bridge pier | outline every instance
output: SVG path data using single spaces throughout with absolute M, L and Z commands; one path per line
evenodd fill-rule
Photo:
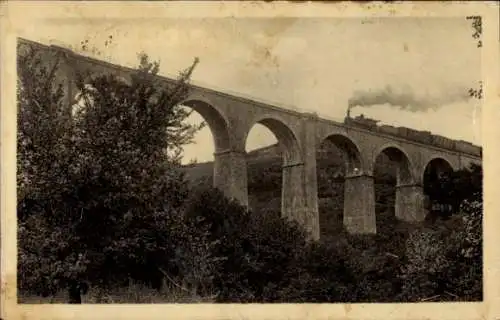
M 319 240 L 320 238 L 319 211 L 318 204 L 318 192 L 317 169 L 317 158 L 316 160 L 317 144 L 316 136 L 317 130 L 317 123 L 318 117 L 314 114 L 309 114 L 307 118 L 303 119 L 303 142 L 302 147 L 304 163 L 304 200 L 306 209 L 303 213 L 306 220 L 306 229 L 313 240 Z
M 306 217 L 304 190 L 304 163 L 294 163 L 282 166 L 282 208 L 281 212 L 283 217 L 296 221 L 301 225 L 307 228 L 311 223 Z
M 409 185 L 399 185 L 396 187 L 395 214 L 398 219 L 409 222 L 417 222 L 425 220 L 424 199 L 424 194 L 423 187 L 414 183 Z
M 222 191 L 228 198 L 236 200 L 243 206 L 248 207 L 248 196 L 247 171 L 246 154 L 243 152 L 230 150 L 214 153 L 214 187 Z
M 372 176 L 364 175 L 357 175 L 355 176 L 346 176 L 344 190 L 344 212 L 343 219 L 346 230 L 350 233 L 357 234 L 376 234 L 376 228 L 375 204 L 374 193 L 374 180 Z

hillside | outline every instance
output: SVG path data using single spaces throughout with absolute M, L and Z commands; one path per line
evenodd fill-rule
M 281 207 L 281 154 L 277 145 L 274 145 L 252 151 L 247 154 L 247 165 L 249 200 L 249 205 L 252 210 L 268 212 L 272 214 L 279 214 Z M 318 191 L 321 232 L 323 236 L 335 234 L 342 231 L 343 197 L 343 160 L 340 151 L 331 146 L 325 146 L 317 153 L 318 165 Z M 396 165 L 383 155 L 377 161 L 375 171 L 375 188 L 377 220 L 393 220 L 396 177 Z M 207 162 L 184 166 L 187 177 L 192 184 L 211 184 L 213 175 L 213 162 Z M 383 225 L 388 227 L 393 224 L 378 223 L 379 232 L 383 232 Z

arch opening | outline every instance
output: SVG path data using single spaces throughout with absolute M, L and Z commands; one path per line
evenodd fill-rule
M 266 128 L 268 132 L 267 134 L 268 138 L 270 137 L 269 133 L 271 133 L 275 140 L 273 141 L 276 143 L 283 160 L 283 165 L 289 165 L 299 163 L 301 159 L 299 147 L 297 140 L 293 132 L 286 124 L 279 120 L 271 118 L 265 118 L 258 121 L 250 130 L 248 136 L 247 134 L 246 143 L 248 143 L 250 133 L 251 133 L 254 128 L 260 128 L 261 132 L 266 131 L 262 127 Z M 271 144 L 269 141 L 267 144 Z
M 453 207 L 453 201 L 450 193 L 452 190 L 452 176 L 454 172 L 453 166 L 446 160 L 442 158 L 434 158 L 429 161 L 425 167 L 423 178 L 424 199 L 424 208 L 426 212 L 426 219 L 429 221 L 434 222 L 439 219 L 447 219 L 451 216 Z
M 230 145 L 228 128 L 225 120 L 219 112 L 212 106 L 204 101 L 196 100 L 187 100 L 181 103 L 181 107 L 190 115 L 185 119 L 185 123 L 196 126 L 204 125 L 201 129 L 194 134 L 191 142 L 182 147 L 182 157 L 181 164 L 183 165 L 187 179 L 192 186 L 213 186 L 215 182 L 215 154 L 229 149 Z
M 221 152 L 230 149 L 230 143 L 228 126 L 226 121 L 223 117 L 219 111 L 209 104 L 203 101 L 197 100 L 187 100 L 182 103 L 182 107 L 187 107 L 191 109 L 197 113 L 205 121 L 212 136 L 212 141 L 216 152 Z M 213 161 L 213 151 L 212 154 L 212 159 Z
M 289 127 L 281 121 L 270 118 L 265 118 L 255 123 L 251 128 L 246 138 L 245 144 L 245 148 L 247 155 L 247 172 L 248 194 L 249 208 L 255 212 L 277 216 L 281 215 L 283 201 L 283 188 L 284 166 L 300 163 L 300 155 L 298 143 L 293 133 Z
M 321 239 L 327 239 L 334 236 L 343 230 L 344 193 L 345 177 L 349 175 L 360 173 L 362 168 L 360 153 L 358 148 L 353 141 L 346 137 L 341 135 L 331 135 L 322 141 L 316 151 L 317 167 L 318 201 L 320 236 Z
M 412 165 L 407 155 L 399 148 L 393 146 L 389 146 L 383 148 L 375 157 L 373 166 L 375 203 L 376 225 L 378 234 L 389 234 L 394 231 L 399 222 L 396 216 L 396 200 L 397 186 L 414 184 L 415 180 L 412 173 Z

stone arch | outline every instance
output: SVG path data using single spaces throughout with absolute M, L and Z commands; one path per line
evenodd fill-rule
M 320 146 L 324 141 L 329 141 L 332 143 L 342 151 L 346 157 L 345 160 L 345 172 L 346 176 L 349 175 L 361 174 L 364 170 L 365 166 L 364 167 L 363 159 L 361 154 L 360 149 L 356 143 L 350 138 L 342 134 L 337 133 L 333 133 L 326 136 L 320 140 Z
M 245 146 L 251 129 L 257 124 L 261 124 L 271 131 L 278 141 L 278 145 L 281 150 L 282 163 L 279 178 L 275 176 L 268 180 L 268 175 L 257 178 L 264 179 L 266 184 L 276 182 L 281 185 L 280 192 L 276 189 L 266 191 L 275 191 L 268 194 L 273 196 L 264 199 L 268 202 L 263 209 L 266 210 L 271 209 L 268 213 L 273 213 L 279 210 L 282 216 L 299 222 L 303 222 L 304 216 L 305 197 L 304 184 L 304 165 L 301 150 L 301 144 L 293 130 L 293 127 L 283 120 L 273 115 L 264 114 L 250 122 L 250 125 L 244 135 Z M 279 193 L 281 194 L 280 198 L 281 210 L 274 206 L 274 200 Z M 260 205 L 264 200 L 261 198 L 256 205 Z M 272 163 L 270 168 L 274 171 L 273 167 L 277 169 Z M 278 172 L 269 172 L 272 174 Z M 274 179 L 280 179 L 280 182 Z
M 188 107 L 200 114 L 207 124 L 212 134 L 216 153 L 226 151 L 231 149 L 228 126 L 227 121 L 221 112 L 211 103 L 206 101 L 206 100 L 195 97 L 189 97 L 180 103 L 180 105 Z
M 375 217 L 377 232 L 388 234 L 392 231 L 397 220 L 412 220 L 410 213 L 416 214 L 418 208 L 418 201 L 415 197 L 418 191 L 415 185 L 415 180 L 413 161 L 401 147 L 393 143 L 387 143 L 378 148 L 373 155 L 372 163 L 374 179 Z M 383 163 L 384 169 L 380 166 L 377 166 L 377 162 L 383 154 L 391 161 L 388 163 Z M 382 170 L 387 176 L 383 177 L 379 174 L 378 170 Z M 392 180 L 395 168 L 395 180 Z
M 375 208 L 374 204 L 373 179 L 367 166 L 366 154 L 364 157 L 360 146 L 350 137 L 342 133 L 336 132 L 331 132 L 320 139 L 320 145 L 327 141 L 329 141 L 338 148 L 343 155 L 345 173 L 342 178 L 339 188 L 335 190 L 335 197 L 334 205 L 327 204 L 327 209 L 319 209 L 320 224 L 321 234 L 326 236 L 337 233 L 340 229 L 328 226 L 322 227 L 323 224 L 343 226 L 348 233 L 362 233 L 371 234 L 376 233 Z M 337 203 L 343 203 L 342 209 L 337 206 Z
M 245 145 L 251 129 L 257 124 L 263 125 L 267 128 L 274 134 L 278 141 L 278 144 L 281 149 L 283 156 L 283 164 L 284 166 L 297 164 L 302 162 L 301 150 L 298 138 L 292 129 L 284 120 L 274 116 L 265 115 L 254 120 L 249 126 L 244 136 L 243 142 Z
M 428 169 L 433 168 L 437 169 L 439 172 L 448 171 L 454 171 L 458 169 L 453 162 L 448 159 L 447 157 L 443 156 L 433 156 L 424 163 L 420 177 L 422 182 L 423 182 L 423 178 L 425 174 Z
M 226 197 L 237 201 L 244 206 L 248 206 L 248 201 L 246 175 L 246 163 L 244 155 L 234 148 L 233 138 L 229 133 L 229 123 L 226 119 L 225 115 L 216 104 L 207 99 L 203 96 L 194 94 L 189 96 L 178 104 L 190 108 L 198 113 L 207 124 L 212 135 L 214 146 L 214 151 L 213 173 L 212 180 L 213 186 L 223 192 Z
M 448 183 L 452 182 L 448 179 L 440 180 L 443 174 L 451 173 L 457 169 L 446 157 L 436 156 L 431 158 L 424 164 L 421 176 L 425 201 L 424 202 L 425 211 L 430 213 L 430 217 L 434 219 L 436 217 L 444 213 L 446 215 L 450 214 L 451 210 L 450 199 L 448 191 L 451 186 Z
M 401 148 L 394 144 L 390 143 L 384 145 L 377 150 L 374 154 L 372 161 L 372 167 L 374 167 L 375 163 L 380 155 L 384 154 L 392 161 L 397 163 L 397 185 L 407 185 L 414 184 L 416 180 L 414 173 L 414 167 L 413 162 L 406 152 Z

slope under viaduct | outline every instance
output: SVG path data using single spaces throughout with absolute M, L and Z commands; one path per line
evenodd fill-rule
M 296 111 L 191 84 L 190 94 L 182 104 L 193 109 L 203 117 L 212 132 L 215 146 L 213 184 L 227 195 L 244 205 L 248 205 L 246 146 L 247 137 L 252 127 L 257 123 L 264 125 L 274 133 L 283 152 L 282 187 L 282 215 L 297 221 L 307 229 L 313 238 L 319 238 L 319 229 L 316 152 L 319 145 L 327 139 L 334 143 L 345 155 L 345 167 L 344 226 L 350 233 L 376 233 L 374 188 L 374 165 L 378 155 L 384 153 L 398 163 L 395 211 L 396 217 L 405 221 L 420 221 L 424 219 L 424 173 L 427 167 L 445 165 L 454 170 L 465 167 L 472 163 L 481 164 L 482 149 L 464 141 L 455 141 L 426 132 L 388 126 L 380 126 L 366 121 L 357 123 L 351 119 L 343 123 L 321 118 L 315 114 Z M 72 105 L 77 92 L 76 75 L 89 72 L 93 74 L 114 74 L 126 80 L 134 70 L 129 68 L 88 57 L 62 47 L 42 44 L 23 39 L 18 39 L 19 44 L 34 46 L 43 52 L 44 60 L 51 63 L 59 62 L 58 76 L 65 89 L 68 105 Z M 174 80 L 157 75 L 158 84 L 171 84 Z

